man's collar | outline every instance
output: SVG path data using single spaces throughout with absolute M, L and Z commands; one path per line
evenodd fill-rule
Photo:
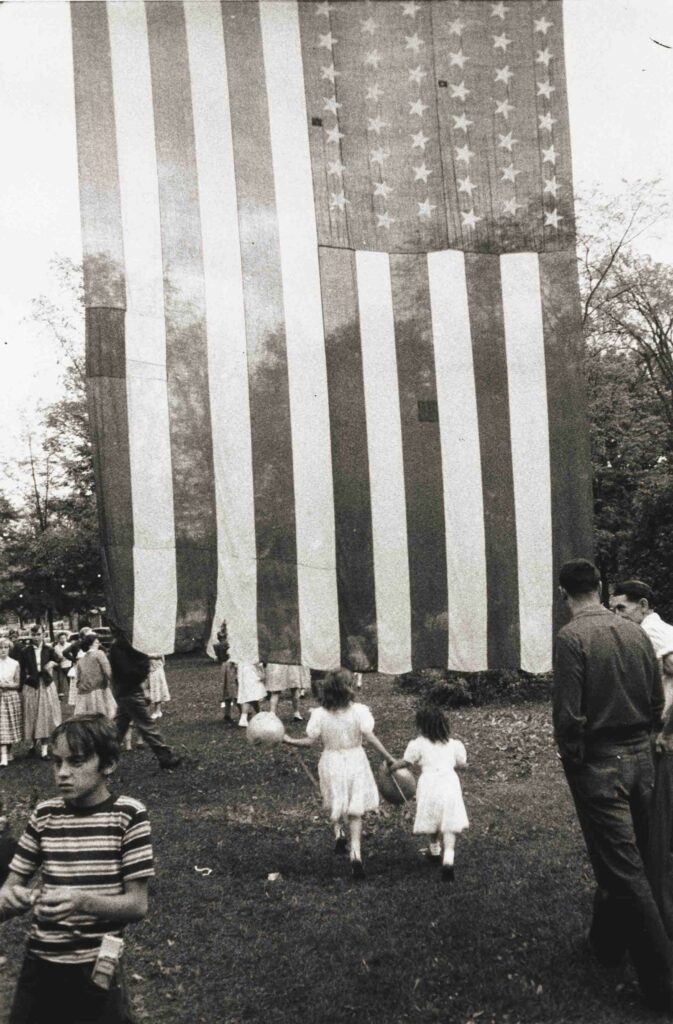
M 604 613 L 613 614 L 601 604 L 593 604 L 593 603 L 583 607 L 574 613 L 573 618 L 575 619 L 586 616 L 602 614 Z

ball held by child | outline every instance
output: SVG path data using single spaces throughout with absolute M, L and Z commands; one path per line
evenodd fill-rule
M 386 762 L 382 762 L 378 770 L 376 777 L 377 784 L 382 797 L 388 802 L 394 805 L 400 805 L 414 798 L 416 793 L 416 778 L 408 768 L 402 768 L 392 771 Z

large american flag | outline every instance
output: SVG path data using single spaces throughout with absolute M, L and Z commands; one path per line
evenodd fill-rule
M 87 307 L 87 369 L 111 614 L 140 650 L 169 652 L 207 641 L 226 618 L 233 658 L 399 672 L 419 667 L 548 669 L 555 618 L 554 572 L 566 557 L 591 554 L 590 466 L 580 371 L 580 325 L 560 2 L 295 2 L 125 2 L 71 4 Z

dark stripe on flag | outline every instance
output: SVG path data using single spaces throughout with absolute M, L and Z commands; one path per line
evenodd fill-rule
M 446 665 L 448 646 L 448 591 L 439 418 L 421 417 L 423 402 L 437 402 L 437 395 L 427 263 L 426 255 L 390 255 L 403 450 L 410 582 L 412 643 L 411 652 L 413 667 Z
M 499 257 L 466 253 L 465 263 L 474 363 L 482 470 L 488 594 L 488 667 L 515 667 L 519 665 L 519 632 L 517 551 L 507 372 Z
M 579 557 L 593 558 L 593 533 L 592 518 L 593 500 L 585 391 L 581 363 L 581 346 L 580 301 L 575 252 L 541 253 L 539 257 L 548 404 L 551 477 L 553 543 L 554 629 L 558 629 L 567 619 L 567 609 L 558 590 L 558 574 L 560 567 L 566 560 Z
M 166 337 L 166 362 L 176 547 L 177 611 L 176 646 L 188 645 L 193 638 L 205 639 L 204 628 L 214 613 L 217 583 L 217 543 L 211 425 L 209 400 L 206 318 L 197 173 L 183 7 L 179 4 L 157 2 L 146 5 L 153 97 L 161 221 Z
M 335 511 L 337 576 L 342 663 L 356 670 L 376 668 L 378 659 L 371 508 L 365 405 L 355 263 L 353 251 L 340 249 L 319 248 L 325 336 Z
M 258 573 L 257 578 L 259 649 L 260 660 L 282 663 L 301 661 L 298 608 L 294 487 L 288 374 L 279 245 L 267 100 L 264 88 L 265 74 L 258 7 L 252 4 L 222 4 L 239 208 L 239 220 L 246 317 Z

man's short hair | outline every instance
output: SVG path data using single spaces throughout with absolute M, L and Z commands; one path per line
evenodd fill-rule
M 600 574 L 596 566 L 587 559 L 576 559 L 567 562 L 560 568 L 559 579 L 560 586 L 571 596 L 591 593 L 597 590 L 600 582 Z
M 36 625 L 31 626 L 30 631 L 30 635 L 32 636 L 43 633 L 43 629 L 42 626 L 36 624 Z
M 642 581 L 633 579 L 616 583 L 613 589 L 613 595 L 625 595 L 629 600 L 638 601 L 645 598 L 651 606 L 654 601 L 654 595 L 652 589 L 649 585 Z

